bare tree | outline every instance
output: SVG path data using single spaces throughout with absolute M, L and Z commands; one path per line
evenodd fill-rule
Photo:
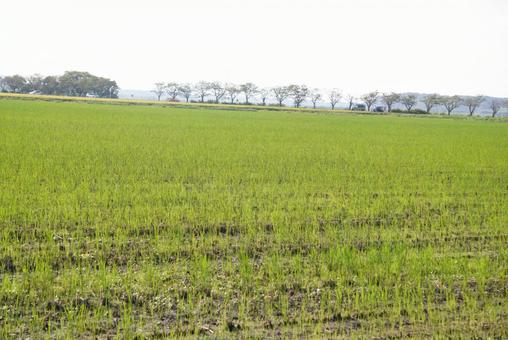
M 239 86 L 234 84 L 227 84 L 225 88 L 227 96 L 230 100 L 230 103 L 233 105 L 238 95 L 241 91 Z
M 374 91 L 364 95 L 361 98 L 365 103 L 367 107 L 367 111 L 370 111 L 373 104 L 375 104 L 378 98 L 378 91 Z
M 461 103 L 461 99 L 459 96 L 455 95 L 453 96 L 442 96 L 441 99 L 441 104 L 446 108 L 448 115 L 451 115 L 452 111 L 459 107 Z
M 209 82 L 201 81 L 195 85 L 195 89 L 194 89 L 197 95 L 199 96 L 201 104 L 202 103 L 204 103 L 205 99 L 210 93 L 210 84 Z
M 348 104 L 348 110 L 351 110 L 353 106 L 355 98 L 356 97 L 350 94 L 347 96 Z
M 426 112 L 429 113 L 431 112 L 432 108 L 440 103 L 440 96 L 437 94 L 429 94 L 424 97 L 423 102 L 426 108 Z
M 224 95 L 226 94 L 226 90 L 224 86 L 219 82 L 211 82 L 209 85 L 209 89 L 211 90 L 212 94 L 215 98 L 215 103 L 219 103 L 219 102 Z
M 241 85 L 240 84 L 240 89 L 243 93 L 245 97 L 245 102 L 246 104 L 250 104 L 249 102 L 249 98 L 253 96 L 258 92 L 258 87 L 254 84 L 249 82 Z
M 280 86 L 272 89 L 272 90 L 277 101 L 279 105 L 279 106 L 283 106 L 284 101 L 288 98 L 290 94 L 290 90 L 288 86 Z
M 502 106 L 502 105 L 501 101 L 497 99 L 492 99 L 489 106 L 492 112 L 492 117 L 495 117 L 496 115 L 500 110 Z
M 387 107 L 387 111 L 390 112 L 392 111 L 392 105 L 400 101 L 400 95 L 396 93 L 392 92 L 387 94 L 386 93 L 382 95 L 382 100 L 385 104 Z
M 264 88 L 259 91 L 259 96 L 262 102 L 262 105 L 265 106 L 266 104 L 266 102 L 270 94 L 270 89 Z
M 412 108 L 416 105 L 417 101 L 417 99 L 416 95 L 410 94 L 405 94 L 407 95 L 402 95 L 400 100 L 401 102 L 405 107 L 408 112 L 411 112 Z
M 179 88 L 179 84 L 175 82 L 169 82 L 168 84 L 167 82 L 165 89 L 170 101 L 176 101 L 179 94 L 180 93 Z
M 291 85 L 289 86 L 290 90 L 290 96 L 292 97 L 294 104 L 295 108 L 299 108 L 304 101 L 305 101 L 309 94 L 309 90 L 307 86 L 303 85 Z
M 315 109 L 318 101 L 321 100 L 322 96 L 319 92 L 319 90 L 318 89 L 314 89 L 312 90 L 311 90 L 309 95 L 310 99 L 313 104 L 313 108 Z
M 183 84 L 178 87 L 179 94 L 180 93 L 186 100 L 186 102 L 189 102 L 189 100 L 192 94 L 192 89 L 191 85 L 187 84 Z
M 485 99 L 483 96 L 479 95 L 478 96 L 468 97 L 464 97 L 463 100 L 463 104 L 468 107 L 470 117 L 471 116 L 472 116 L 476 110 L 481 104 Z
M 329 94 L 328 98 L 331 106 L 331 109 L 334 110 L 335 108 L 335 107 L 340 100 L 342 96 L 340 92 L 337 90 L 332 90 Z
M 159 83 L 155 83 L 155 88 L 150 92 L 153 92 L 156 96 L 158 101 L 160 101 L 161 96 L 165 93 L 166 89 L 166 85 L 162 82 L 157 82 Z

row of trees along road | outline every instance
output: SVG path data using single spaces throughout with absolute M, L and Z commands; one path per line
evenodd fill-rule
M 231 104 L 238 103 L 251 104 L 255 97 L 261 105 L 267 105 L 268 99 L 274 99 L 279 106 L 283 106 L 286 101 L 291 99 L 295 107 L 301 107 L 304 102 L 311 101 L 313 109 L 319 103 L 324 101 L 328 103 L 333 111 L 343 98 L 348 104 L 347 109 L 351 110 L 360 108 L 355 104 L 357 100 L 364 104 L 367 111 L 371 111 L 378 104 L 384 104 L 383 110 L 392 112 L 395 105 L 403 106 L 407 112 L 431 113 L 433 109 L 440 107 L 450 115 L 454 110 L 463 105 L 467 107 L 470 115 L 474 114 L 480 105 L 485 101 L 485 97 L 481 96 L 464 97 L 458 96 L 444 96 L 437 94 L 427 95 L 420 99 L 415 94 L 381 93 L 376 91 L 368 93 L 357 98 L 352 95 L 343 95 L 339 90 L 332 90 L 326 93 L 322 93 L 317 89 L 312 89 L 304 85 L 279 86 L 271 88 L 260 88 L 252 83 L 238 84 L 225 84 L 218 82 L 207 82 L 203 81 L 196 84 L 181 84 L 174 82 L 167 83 L 161 82 L 156 83 L 152 91 L 159 101 L 164 95 L 171 101 L 177 101 L 181 98 L 188 102 L 197 97 L 199 102 L 227 103 Z M 492 99 L 489 103 L 493 118 L 503 107 L 508 107 L 508 101 L 503 101 L 499 99 Z M 425 110 L 415 110 L 416 105 L 420 102 L 424 105 Z
M 58 95 L 83 97 L 87 96 L 103 98 L 118 98 L 119 87 L 115 81 L 105 78 L 93 75 L 87 72 L 72 71 L 68 71 L 60 76 L 44 76 L 37 74 L 27 77 L 16 75 L 0 78 L 0 91 L 14 93 L 33 93 L 49 95 Z

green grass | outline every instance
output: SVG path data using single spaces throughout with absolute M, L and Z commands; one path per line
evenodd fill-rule
M 0 338 L 28 337 L 139 337 L 208 335 L 213 337 L 326 336 L 457 336 L 508 337 L 508 126 L 507 121 L 355 115 L 320 115 L 298 112 L 252 112 L 74 103 L 61 103 L 0 99 Z

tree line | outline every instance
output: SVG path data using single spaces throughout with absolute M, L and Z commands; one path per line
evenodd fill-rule
M 420 113 L 430 113 L 438 107 L 442 107 L 449 115 L 460 106 L 466 106 L 471 117 L 486 99 L 484 96 L 447 96 L 436 94 L 430 94 L 420 98 L 413 94 L 383 93 L 376 91 L 365 94 L 359 97 L 351 95 L 343 95 L 339 90 L 332 90 L 326 93 L 310 88 L 305 85 L 295 85 L 279 86 L 271 88 L 261 88 L 250 82 L 242 84 L 225 84 L 218 82 L 209 82 L 203 81 L 195 84 L 181 84 L 174 82 L 165 83 L 161 82 L 156 83 L 152 91 L 159 101 L 165 94 L 170 101 L 178 101 L 181 97 L 187 102 L 192 101 L 191 98 L 198 98 L 201 103 L 208 102 L 228 104 L 242 103 L 249 105 L 256 97 L 260 105 L 268 105 L 268 99 L 274 99 L 278 106 L 284 106 L 288 100 L 292 100 L 294 106 L 298 108 L 306 101 L 310 101 L 314 109 L 321 100 L 327 102 L 333 111 L 342 99 L 346 101 L 348 110 L 384 111 L 392 112 L 396 111 Z M 504 107 L 508 107 L 508 101 L 503 101 L 495 98 L 490 100 L 489 105 L 493 118 Z M 426 110 L 416 110 L 415 108 L 420 101 L 424 106 Z M 393 110 L 396 104 L 401 105 L 405 110 Z M 376 107 L 376 104 L 382 104 L 384 107 Z
M 85 96 L 104 98 L 118 98 L 118 94 L 119 88 L 116 81 L 93 75 L 87 72 L 73 71 L 66 71 L 62 76 L 44 76 L 36 74 L 26 77 L 19 75 L 0 77 L 0 91 L 12 93 L 33 93 L 49 95 L 56 95 L 86 97 Z

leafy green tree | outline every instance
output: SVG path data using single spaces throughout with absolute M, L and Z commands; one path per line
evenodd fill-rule
M 48 76 L 44 77 L 38 74 L 25 78 L 19 75 L 8 76 L 3 79 L 0 89 L 6 91 L 17 93 L 29 93 L 35 91 L 49 95 L 64 95 L 85 97 L 83 96 L 91 95 L 103 98 L 118 98 L 119 87 L 115 81 L 105 78 L 95 76 L 87 72 L 71 71 L 67 71 L 61 76 Z
M 19 75 L 14 75 L 12 76 L 6 76 L 4 79 L 4 85 L 7 89 L 9 91 L 15 93 L 22 93 L 26 90 L 26 86 L 27 82 L 25 78 Z
M 42 87 L 42 83 L 43 77 L 39 74 L 35 74 L 26 78 L 26 83 L 25 87 L 24 92 L 31 93 L 29 92 L 35 91 L 40 92 Z
M 73 71 L 66 71 L 63 76 L 59 77 L 59 87 L 61 94 L 75 96 L 83 97 L 87 95 L 93 95 L 102 98 L 117 98 L 118 96 L 119 87 L 115 81 L 105 78 L 95 76 L 87 72 Z
M 61 91 L 66 95 L 82 97 L 86 95 L 88 91 L 88 87 L 87 80 L 91 75 L 86 72 L 72 71 L 66 71 L 64 75 L 59 78 Z
M 42 83 L 41 88 L 40 90 L 42 94 L 51 95 L 55 95 L 60 93 L 60 85 L 58 77 L 54 76 L 47 76 L 42 79 Z
M 100 77 L 94 77 L 89 79 L 90 93 L 98 97 L 103 98 L 118 98 L 118 91 L 119 89 L 116 82 L 109 79 L 104 78 Z

